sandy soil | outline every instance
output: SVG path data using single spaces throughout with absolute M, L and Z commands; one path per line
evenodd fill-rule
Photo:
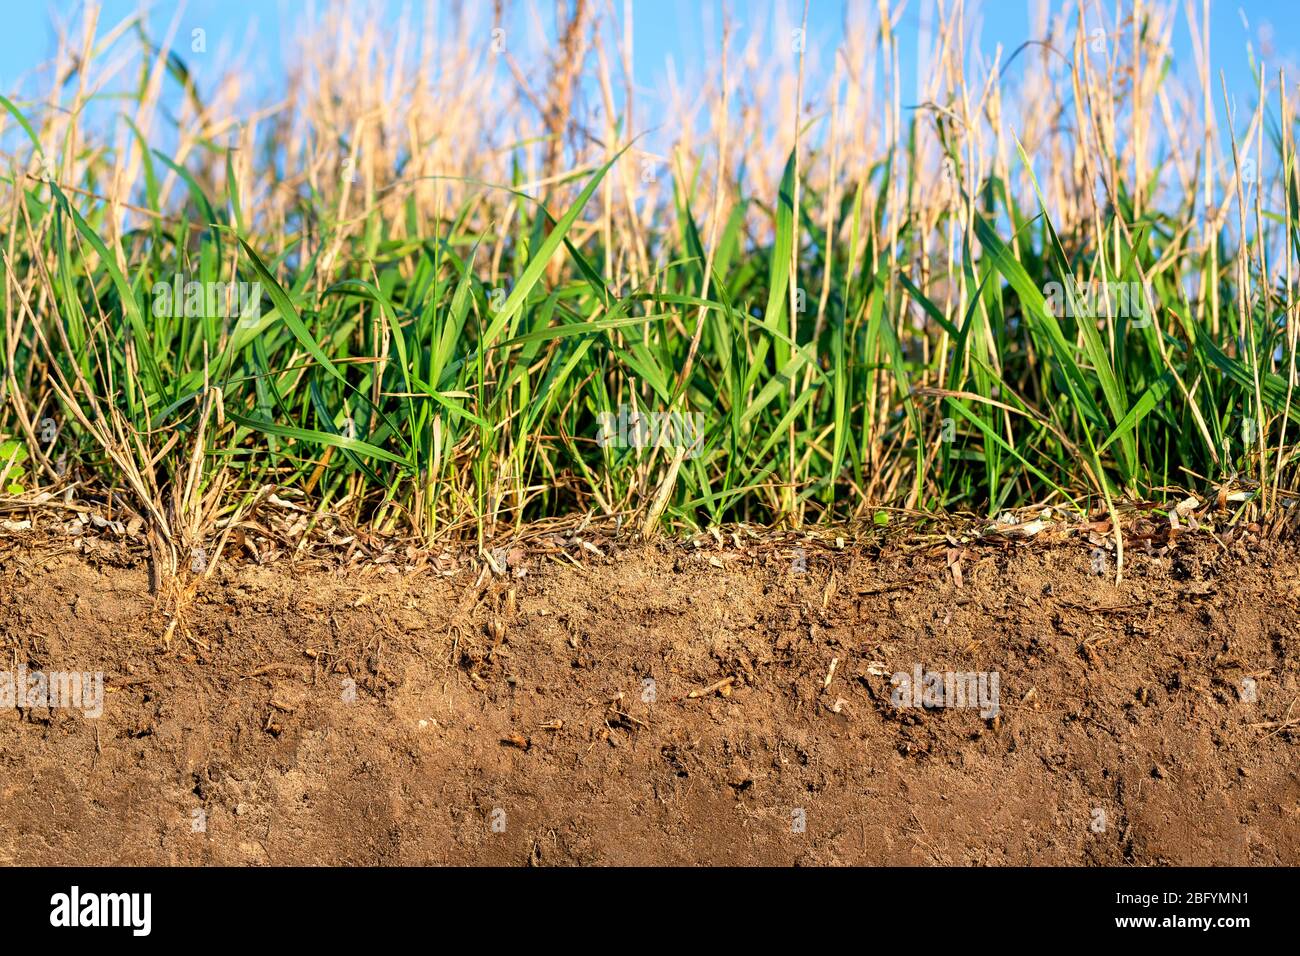
M 803 564 L 778 547 L 754 552 L 666 545 L 512 555 L 512 574 L 487 575 L 468 561 L 443 573 L 248 566 L 218 568 L 172 632 L 139 555 L 108 546 L 86 556 L 56 542 L 9 538 L 0 543 L 0 670 L 104 672 L 103 716 L 66 708 L 0 706 L 0 864 L 33 864 L 1300 864 L 1300 550 L 1268 542 L 1190 542 L 1162 558 L 1133 554 L 1121 586 L 1093 574 L 1085 546 L 968 548 L 958 570 L 924 552 L 809 552 Z M 917 669 L 998 675 L 998 708 L 896 705 L 903 687 L 892 675 Z

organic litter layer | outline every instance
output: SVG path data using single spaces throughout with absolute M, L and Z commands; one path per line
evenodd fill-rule
M 663 544 L 514 557 L 505 577 L 465 562 L 440 573 L 223 566 L 201 587 L 164 646 L 170 614 L 148 591 L 148 568 L 125 550 L 75 554 L 65 544 L 9 540 L 0 551 L 0 669 L 104 671 L 107 687 L 101 718 L 62 709 L 0 709 L 0 864 L 1300 864 L 1300 610 L 1300 553 L 1292 546 L 1244 538 L 1186 541 L 1162 558 L 1130 553 L 1122 584 L 1093 575 L 1089 547 L 1018 545 L 964 555 L 960 568 L 908 550 L 750 554 Z M 923 670 L 998 673 L 999 715 L 987 720 L 971 708 L 895 707 L 890 674 Z

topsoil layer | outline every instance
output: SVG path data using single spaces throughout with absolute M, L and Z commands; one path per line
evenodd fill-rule
M 1198 543 L 1161 558 L 1130 554 L 1123 584 L 1095 576 L 1085 546 L 1027 547 L 965 556 L 958 569 L 926 557 L 810 552 L 804 565 L 779 548 L 758 553 L 652 545 L 512 558 L 517 575 L 492 576 L 467 563 L 442 573 L 255 567 L 222 568 L 204 584 L 174 629 L 138 558 L 108 547 L 85 557 L 60 544 L 0 541 L 0 671 L 103 671 L 107 687 L 101 718 L 63 709 L 0 707 L 0 864 L 1300 864 L 1300 553 L 1290 546 Z M 999 714 L 989 719 L 970 707 L 895 707 L 891 674 L 921 670 L 998 674 Z

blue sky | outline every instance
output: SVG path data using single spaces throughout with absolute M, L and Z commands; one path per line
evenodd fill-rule
M 251 95 L 270 100 L 295 45 L 297 26 L 312 6 L 304 0 L 157 0 L 146 5 L 151 35 L 161 37 L 179 10 L 181 49 L 202 93 L 206 74 L 213 78 L 226 53 L 240 53 L 254 70 Z M 1289 64 L 1300 81 L 1299 3 L 1295 0 L 1213 0 L 1211 7 L 1211 42 L 1215 68 L 1224 70 L 1231 90 L 1248 104 L 1253 98 L 1246 44 L 1259 51 L 1269 45 L 1274 48 L 1267 62 L 1271 76 L 1279 65 Z M 662 90 L 669 61 L 683 78 L 716 47 L 723 0 L 632 0 L 637 85 L 644 91 Z M 44 92 L 49 79 L 36 68 L 54 52 L 54 20 L 75 20 L 83 0 L 53 0 L 47 3 L 7 0 L 0 38 L 0 91 L 12 92 L 20 79 L 24 98 Z M 1030 27 L 1030 0 L 967 0 L 968 22 L 981 25 L 981 49 L 987 54 L 1000 42 L 1007 54 L 1034 35 Z M 802 0 L 732 0 L 727 6 L 744 31 L 765 20 L 769 35 L 800 17 Z M 875 0 L 810 0 L 809 46 L 831 51 L 840 38 L 846 4 L 875 6 Z M 911 0 L 899 25 L 905 79 L 915 76 L 914 54 L 917 33 L 935 5 L 932 0 Z M 101 33 L 143 6 L 138 0 L 102 0 Z M 1192 75 L 1189 33 L 1180 15 L 1175 36 L 1176 70 Z M 396 26 L 402 0 L 374 0 L 380 16 Z M 193 28 L 206 30 L 207 54 L 188 54 L 188 38 Z M 553 0 L 535 0 L 542 19 L 552 16 Z M 515 0 L 510 5 L 521 18 L 533 0 Z M 410 3 L 418 18 L 424 0 Z M 624 0 L 614 0 L 613 8 L 621 14 Z M 449 0 L 437 0 L 443 10 L 450 10 Z M 491 0 L 464 0 L 469 4 L 488 4 Z

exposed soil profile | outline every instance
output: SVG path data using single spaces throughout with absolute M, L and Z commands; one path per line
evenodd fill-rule
M 1123 584 L 1093 575 L 1084 546 L 1020 547 L 969 554 L 960 572 L 905 550 L 808 553 L 805 570 L 787 554 L 644 544 L 577 555 L 512 556 L 514 573 L 496 577 L 470 564 L 415 573 L 248 566 L 218 568 L 171 634 L 139 557 L 107 548 L 87 557 L 55 542 L 0 541 L 0 671 L 104 671 L 106 696 L 98 720 L 68 709 L 0 707 L 0 864 L 1243 864 L 1300 865 L 1300 552 L 1290 545 L 1195 542 L 1164 557 L 1130 554 Z M 922 670 L 997 673 L 1000 701 L 994 718 L 971 707 L 895 707 L 892 674 Z

